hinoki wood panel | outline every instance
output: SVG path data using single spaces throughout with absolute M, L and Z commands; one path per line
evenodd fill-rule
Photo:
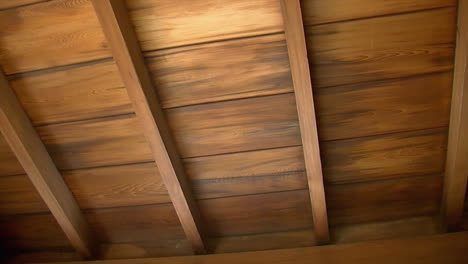
M 426 75 L 402 79 L 361 83 L 356 84 L 317 89 L 314 96 L 316 104 L 319 133 L 321 140 L 331 140 L 352 138 L 382 134 L 447 126 L 449 118 L 452 75 L 449 71 L 445 73 Z
M 272 33 L 282 31 L 282 22 L 279 2 L 275 0 L 258 0 L 254 2 L 247 0 L 230 1 L 208 0 L 186 0 L 178 1 L 176 5 L 170 0 L 153 1 L 149 0 L 127 0 L 127 5 L 130 10 L 129 14 L 134 25 L 137 36 L 143 51 L 200 43 Z
M 451 70 L 453 66 L 456 8 L 445 8 L 428 11 L 367 19 L 345 22 L 306 27 L 306 32 L 308 39 L 308 52 L 311 65 L 312 79 L 315 87 L 324 87 L 368 81 L 403 77 L 417 74 Z
M 176 107 L 180 106 L 235 99 L 284 93 L 293 91 L 287 51 L 283 33 L 271 35 L 254 37 L 250 38 L 190 46 L 147 53 L 147 64 L 152 74 L 156 89 L 160 97 L 163 108 Z
M 444 159 L 446 151 L 447 132 L 447 128 L 440 128 L 390 134 L 379 136 L 367 137 L 345 140 L 333 141 L 322 143 L 323 166 L 326 183 L 348 183 L 353 182 L 385 179 L 403 176 L 418 175 L 440 173 L 444 170 Z
M 401 0 L 388 0 L 384 1 L 362 0 L 330 0 L 326 1 L 316 0 L 304 0 L 302 3 L 303 16 L 305 25 L 310 25 L 335 22 L 339 21 L 355 19 L 388 15 L 400 13 L 411 12 L 423 10 L 456 5 L 456 0 L 415 0 L 411 1 Z
M 377 221 L 387 221 L 411 217 L 426 216 L 433 216 L 438 212 L 440 203 L 442 186 L 442 179 L 441 174 L 406 178 L 355 184 L 335 185 L 326 185 L 327 205 L 331 226 L 374 222 Z

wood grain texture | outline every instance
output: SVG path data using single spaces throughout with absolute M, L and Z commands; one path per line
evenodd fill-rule
M 114 62 L 104 62 L 102 63 L 94 64 L 62 71 L 40 74 L 18 78 L 11 81 L 11 85 L 23 107 L 34 124 L 39 125 L 89 119 L 114 115 L 130 113 L 134 111 L 132 107 L 124 85 Z
M 417 0 L 413 1 L 399 0 L 380 1 L 364 0 L 331 0 L 327 1 L 311 0 L 302 1 L 303 18 L 304 17 L 304 25 L 311 25 L 341 21 L 346 20 L 356 19 L 402 13 L 449 6 L 456 6 L 456 0 Z
M 0 217 L 0 225 L 2 232 L 0 232 L 1 242 L 10 248 L 17 250 L 38 250 L 48 248 L 66 248 L 71 251 L 73 250 L 68 240 L 54 218 L 49 212 L 44 214 L 21 215 L 5 217 L 4 216 Z
M 446 151 L 447 130 L 444 128 L 433 129 L 390 134 L 384 135 L 326 142 L 322 144 L 323 165 L 325 178 L 326 183 L 331 183 L 333 184 L 385 179 L 405 176 L 441 173 L 444 169 L 444 159 Z
M 57 0 L 37 4 L 15 9 L 0 11 L 0 41 L 1 45 L 0 52 L 0 61 L 6 74 L 10 74 L 65 65 L 109 57 L 111 56 L 97 19 L 93 11 L 91 3 L 87 0 Z
M 59 169 L 72 169 L 116 165 L 152 161 L 151 151 L 142 132 L 138 128 L 139 125 L 135 115 L 124 115 L 124 116 L 105 118 L 97 120 L 82 121 L 44 126 L 38 127 L 37 130 L 54 161 Z M 121 146 L 125 146 L 124 151 Z
M 302 17 L 301 8 L 299 0 L 280 0 L 285 28 L 285 33 L 287 44 L 292 77 L 300 127 L 303 150 L 310 197 L 314 224 L 314 229 L 319 242 L 325 244 L 329 242 L 329 235 L 327 214 L 321 161 L 316 119 L 310 74 L 309 63 L 307 59 L 307 52 Z
M 225 197 L 303 189 L 307 187 L 301 146 L 288 148 L 247 152 L 190 159 L 184 160 L 184 166 L 186 170 L 194 191 L 194 195 L 197 199 L 220 198 Z M 136 164 L 66 171 L 62 172 L 64 179 L 81 208 L 104 208 L 126 206 L 146 205 L 158 203 L 169 203 L 170 199 L 154 162 Z M 40 198 L 35 192 L 33 187 L 23 175 L 0 178 L 0 210 L 1 214 L 34 213 L 47 211 Z
M 467 1 L 459 1 L 458 12 L 457 43 L 456 45 L 453 88 L 448 141 L 447 161 L 445 176 L 441 214 L 444 222 L 445 228 L 452 231 L 459 229 L 462 222 L 465 199 L 468 177 L 468 167 L 467 163 L 468 153 L 468 24 L 468 5 Z
M 130 16 L 142 48 L 145 51 L 180 46 L 191 44 L 251 36 L 279 32 L 283 30 L 279 3 L 274 0 L 261 0 L 254 2 L 246 0 L 234 1 L 200 0 L 192 1 L 184 0 L 175 5 L 169 0 L 156 1 L 146 0 L 132 0 L 127 2 L 130 12 Z
M 95 242 L 78 205 L 48 153 L 43 143 L 34 129 L 27 115 L 22 108 L 14 93 L 11 89 L 5 75 L 0 71 L 0 130 L 10 146 L 38 192 L 54 216 L 75 249 L 85 258 L 92 258 L 96 249 L 94 245 Z
M 21 165 L 9 146 L 4 137 L 0 133 L 0 176 L 9 175 L 15 175 L 24 174 L 25 172 Z
M 168 121 L 181 154 L 184 158 L 219 154 L 298 145 L 301 145 L 294 95 L 290 94 L 278 95 L 223 102 L 170 109 L 166 111 Z
M 362 241 L 382 240 L 387 239 L 408 238 L 422 236 L 434 235 L 439 233 L 439 224 L 435 217 L 419 217 L 417 218 L 410 218 L 393 221 L 377 222 L 354 225 L 335 227 L 332 231 L 332 241 L 337 244 L 363 242 Z
M 311 64 L 312 78 L 315 87 L 324 87 L 355 83 L 366 81 L 396 78 L 418 74 L 451 70 L 453 66 L 453 52 L 455 36 L 455 8 L 445 8 L 421 12 L 374 18 L 307 27 L 306 32 L 308 40 L 308 53 Z
M 141 264 L 157 263 L 166 264 L 171 264 L 194 263 L 205 264 L 224 263 L 228 264 L 235 263 L 276 263 L 280 264 L 287 263 L 310 263 L 310 259 L 317 259 L 332 263 L 363 263 L 361 264 L 380 263 L 385 264 L 410 262 L 416 264 L 426 264 L 447 263 L 460 264 L 468 262 L 468 257 L 465 253 L 468 248 L 468 232 L 456 233 L 417 238 L 368 242 L 349 245 L 314 247 L 265 251 L 249 252 L 233 254 L 224 254 L 201 256 L 195 256 L 149 259 L 137 259 L 121 261 L 117 260 L 112 260 L 101 262 L 103 264 L 120 264 L 124 263 Z M 82 262 L 67 262 L 77 264 Z
M 406 178 L 355 184 L 335 185 L 327 185 L 326 190 L 327 200 L 330 222 L 332 226 L 395 220 L 404 218 L 424 216 L 432 216 L 436 214 L 440 205 L 442 178 L 440 175 L 429 175 Z
M 167 125 L 166 120 L 146 67 L 134 30 L 127 13 L 128 11 L 123 0 L 94 0 L 93 4 L 109 44 L 123 80 L 145 136 L 153 155 L 154 160 L 157 165 L 162 178 L 188 240 L 191 242 L 195 253 L 206 253 L 202 220 L 194 197 L 177 150 Z
M 163 107 L 167 108 L 211 102 L 284 93 L 293 91 L 284 34 L 270 35 L 205 44 L 170 49 L 147 53 L 147 64 L 149 68 Z
M 351 138 L 430 128 L 447 126 L 449 118 L 452 74 L 447 72 L 438 74 L 425 75 L 412 78 L 371 82 L 340 86 L 316 90 L 314 96 L 316 104 L 320 140 L 331 140 Z
M 27 5 L 43 2 L 47 1 L 51 1 L 49 0 L 11 0 L 7 1 L 2 1 L 0 4 L 0 9 L 2 9 L 13 8 L 22 6 Z

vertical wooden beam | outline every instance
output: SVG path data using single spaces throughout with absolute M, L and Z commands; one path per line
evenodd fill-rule
M 310 195 L 314 227 L 317 238 L 320 243 L 329 243 L 329 234 L 327 213 L 320 155 L 312 88 L 307 52 L 301 10 L 299 0 L 280 0 L 281 4 L 284 21 L 286 38 L 297 107 L 299 119 L 303 148 Z
M 201 217 L 195 200 L 193 196 L 179 156 L 169 130 L 146 66 L 135 34 L 128 16 L 127 10 L 123 0 L 92 0 L 93 4 L 112 51 L 113 55 L 125 84 L 147 140 L 151 148 L 156 163 L 186 235 L 196 253 L 205 253 L 206 249 L 203 239 L 203 234 L 201 230 Z
M 96 243 L 93 239 L 87 223 L 76 201 L 64 181 L 60 173 L 53 162 L 39 136 L 35 130 L 32 124 L 9 85 L 5 75 L 0 70 L 0 130 L 26 172 L 33 184 L 73 246 L 84 258 L 91 258 L 96 256 L 97 247 Z
M 444 185 L 442 203 L 442 215 L 445 229 L 450 231 L 454 231 L 460 228 L 462 222 L 468 174 L 468 64 L 468 0 L 459 0 L 456 48 L 455 55 L 454 77 L 453 84 L 451 109 L 449 130 L 448 147 Z

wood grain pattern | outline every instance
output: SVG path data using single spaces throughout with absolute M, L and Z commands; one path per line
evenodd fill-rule
M 457 43 L 455 59 L 453 88 L 448 141 L 447 162 L 445 176 L 441 214 L 446 229 L 453 231 L 459 229 L 462 222 L 466 191 L 467 190 L 468 172 L 467 158 L 468 156 L 468 24 L 468 5 L 467 1 L 459 1 L 458 12 Z
M 42 2 L 49 1 L 51 0 L 10 0 L 8 1 L 2 1 L 0 4 L 0 9 L 4 9 L 18 7 L 26 5 L 28 5 Z
M 443 128 L 391 134 L 386 135 L 326 142 L 322 144 L 323 165 L 325 178 L 326 183 L 344 183 L 373 180 L 384 179 L 406 176 L 440 173 L 444 170 L 444 159 L 446 151 L 447 130 Z
M 436 214 L 440 204 L 442 179 L 440 175 L 429 175 L 406 178 L 355 184 L 335 185 L 327 185 L 326 190 L 327 200 L 330 222 L 331 226 L 374 222 L 375 221 L 387 221 L 411 217 L 428 216 L 432 216 Z
M 191 157 L 211 155 L 270 148 L 301 145 L 294 95 L 290 94 L 279 95 L 238 100 L 170 109 L 166 111 L 169 123 L 182 157 L 186 158 Z
M 371 82 L 340 86 L 316 90 L 314 96 L 316 103 L 320 140 L 331 140 L 352 138 L 397 132 L 447 126 L 449 117 L 450 105 L 452 74 L 447 72 L 445 73 L 427 75 L 404 79 Z
M 183 161 L 194 191 L 194 196 L 198 199 L 217 198 L 253 194 L 303 189 L 307 188 L 301 147 L 286 148 L 257 151 L 190 159 Z M 146 205 L 158 203 L 169 203 L 170 200 L 156 166 L 152 162 L 146 163 L 66 171 L 62 173 L 65 181 L 74 195 L 81 208 L 104 208 L 125 206 Z M 47 210 L 39 196 L 35 195 L 34 189 L 25 176 L 20 176 L 0 178 L 0 202 L 0 213 L 7 214 L 44 212 Z
M 149 68 L 163 107 L 167 108 L 218 101 L 260 96 L 284 93 L 293 91 L 284 34 L 274 34 L 276 35 L 258 36 L 251 38 L 234 40 L 176 48 L 147 53 L 147 64 Z
M 43 143 L 10 87 L 5 75 L 0 71 L 0 130 L 26 172 L 34 186 L 50 210 L 68 238 L 73 247 L 85 258 L 92 258 L 96 249 L 94 245 L 95 242 L 78 205 L 48 153 Z
M 302 1 L 303 16 L 305 25 L 312 25 L 324 23 L 328 23 L 346 20 L 356 19 L 394 14 L 400 13 L 411 12 L 422 10 L 456 5 L 456 0 L 416 0 L 412 1 L 400 0 L 378 1 L 366 0 L 331 0 L 327 1 L 309 0 Z
M 166 120 L 146 67 L 134 30 L 127 13 L 128 11 L 123 0 L 94 0 L 93 4 L 111 48 L 113 56 L 124 82 L 143 131 L 152 152 L 154 160 L 157 165 L 162 178 L 188 240 L 191 242 L 195 253 L 206 253 L 202 220 L 194 197 L 177 150 L 167 125 Z
M 20 8 L 1 11 L 0 16 L 0 41 L 1 45 L 0 54 L 0 61 L 6 74 L 10 74 L 65 65 L 109 57 L 111 56 L 104 37 L 90 2 L 86 0 L 58 0 L 41 3 Z
M 299 0 L 280 0 L 285 28 L 285 33 L 287 44 L 292 77 L 299 120 L 304 157 L 313 217 L 315 233 L 319 242 L 325 244 L 329 242 L 330 237 L 328 227 L 328 223 L 321 161 L 316 119 L 310 74 L 309 63 L 307 59 L 307 52 L 304 33 L 301 9 Z
M 332 241 L 338 244 L 387 239 L 408 238 L 422 236 L 434 235 L 439 233 L 439 222 L 433 217 L 419 217 L 417 218 L 411 218 L 392 221 L 367 223 L 363 224 L 344 226 L 334 227 L 332 234 Z
M 213 41 L 279 32 L 283 30 L 279 3 L 274 0 L 260 0 L 253 2 L 246 0 L 235 1 L 201 0 L 192 1 L 184 0 L 175 5 L 169 0 L 156 1 L 146 0 L 132 0 L 127 2 L 130 12 L 130 16 L 142 48 L 145 51 Z
M 25 172 L 21 165 L 2 135 L 0 133 L 0 176 L 9 175 L 14 175 L 25 174 Z
M 226 254 L 164 258 L 150 259 L 140 259 L 126 260 L 125 263 L 140 264 L 158 263 L 165 264 L 171 264 L 194 263 L 205 264 L 224 263 L 228 264 L 235 263 L 244 263 L 248 264 L 259 263 L 310 263 L 310 259 L 317 259 L 339 264 L 344 263 L 360 263 L 364 264 L 377 263 L 385 264 L 410 262 L 416 264 L 426 264 L 447 263 L 460 264 L 468 262 L 468 257 L 465 253 L 468 248 L 468 232 L 456 233 L 417 238 L 368 242 L 349 245 L 331 246 L 265 251 L 249 252 L 233 254 Z M 108 260 L 100 263 L 105 264 L 121 264 L 125 262 L 116 260 Z M 67 262 L 78 264 L 83 262 Z
M 72 169 L 116 165 L 152 161 L 151 151 L 142 132 L 138 130 L 138 122 L 134 115 L 123 116 L 93 120 L 51 125 L 38 127 L 37 130 L 48 151 L 59 169 Z M 121 147 L 125 145 L 125 152 Z
M 23 107 L 32 121 L 36 125 L 40 125 L 70 121 L 89 119 L 114 115 L 131 113 L 134 111 L 132 107 L 124 85 L 114 62 L 105 62 L 66 70 L 23 77 L 12 80 L 11 85 Z
M 455 8 L 445 8 L 428 11 L 330 24 L 307 27 L 306 32 L 308 39 L 308 53 L 311 64 L 312 80 L 316 87 L 324 87 L 355 83 L 366 81 L 387 79 L 426 73 L 451 70 L 453 66 L 453 51 L 455 35 Z

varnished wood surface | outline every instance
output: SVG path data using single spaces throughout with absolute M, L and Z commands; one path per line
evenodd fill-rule
M 143 131 L 153 157 L 170 198 L 187 238 L 191 243 L 195 253 L 206 253 L 205 236 L 202 219 L 180 157 L 167 123 L 148 71 L 144 62 L 143 56 L 132 25 L 128 15 L 128 10 L 123 0 L 94 0 L 93 5 L 97 14 L 126 88 L 130 99 L 137 115 L 140 127 Z
M 416 238 L 368 242 L 349 245 L 328 246 L 278 250 L 274 251 L 264 251 L 232 254 L 228 254 L 164 258 L 144 259 L 122 260 L 111 260 L 100 263 L 118 264 L 125 263 L 145 264 L 154 263 L 180 264 L 189 262 L 204 263 L 291 263 L 310 263 L 311 259 L 319 260 L 330 263 L 400 263 L 409 261 L 416 264 L 443 263 L 466 263 L 468 257 L 465 253 L 468 248 L 468 232 L 456 233 Z M 67 262 L 70 263 L 84 263 L 82 262 Z
M 8 1 L 2 1 L 0 4 L 0 9 L 4 9 L 18 7 L 32 4 L 44 2 L 47 1 L 51 1 L 49 0 L 10 0 Z
M 25 172 L 21 165 L 8 145 L 3 136 L 3 135 L 0 134 L 0 175 L 14 175 L 25 174 Z
M 316 118 L 309 65 L 307 58 L 307 52 L 302 17 L 301 5 L 299 0 L 281 0 L 280 2 L 282 9 L 286 39 L 293 83 L 301 135 L 309 191 L 311 202 L 311 206 L 314 224 L 314 229 L 318 241 L 324 244 L 328 243 L 330 238 L 328 224 L 327 210 L 324 191 L 324 186 L 322 168 Z
M 451 70 L 453 66 L 453 61 L 455 30 L 455 8 L 444 8 L 428 11 L 365 19 L 346 22 L 306 27 L 306 32 L 308 39 L 309 59 L 311 63 L 312 79 L 315 87 L 324 87 L 368 81 L 402 77 L 417 74 Z
M 468 5 L 467 1 L 459 1 L 458 12 L 457 45 L 455 56 L 454 77 L 448 141 L 448 147 L 442 205 L 441 212 L 445 228 L 452 231 L 460 229 L 463 219 L 464 206 L 467 187 L 468 175 L 468 167 L 467 163 L 468 151 L 468 24 Z
M 413 12 L 421 10 L 457 5 L 455 0 L 416 0 L 412 1 L 400 0 L 375 1 L 371 0 L 331 0 L 327 1 L 313 0 L 304 0 L 302 3 L 304 22 L 307 26 L 318 24 L 329 23 L 346 20 L 359 19 L 370 17 L 389 15 L 398 13 Z
M 53 215 L 74 248 L 85 258 L 92 258 L 96 249 L 95 241 L 77 203 L 72 194 L 63 180 L 62 176 L 53 162 L 38 134 L 35 130 L 27 115 L 22 108 L 12 89 L 10 87 L 5 75 L 0 71 L 0 130 L 21 164 L 39 194 Z

